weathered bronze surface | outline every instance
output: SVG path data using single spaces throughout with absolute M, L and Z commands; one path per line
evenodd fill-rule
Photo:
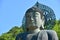
M 47 29 L 52 29 L 55 23 L 55 18 L 56 20 L 55 15 L 53 11 L 50 7 L 46 6 L 47 5 L 39 4 L 38 1 L 35 5 L 27 10 L 24 17 L 23 16 L 22 27 L 24 28 L 25 32 L 17 35 L 16 38 L 16 40 L 58 40 L 57 33 L 55 31 L 51 30 L 47 30 Z M 46 30 L 45 30 L 45 29 L 46 29 Z

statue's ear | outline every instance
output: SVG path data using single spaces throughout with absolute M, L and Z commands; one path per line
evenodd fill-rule
M 42 17 L 42 20 L 44 20 L 44 14 Z

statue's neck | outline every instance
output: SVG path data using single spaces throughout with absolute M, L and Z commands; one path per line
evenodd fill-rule
M 33 33 L 31 34 L 36 33 L 37 33 L 41 30 L 38 28 L 29 32 Z
M 32 32 L 37 33 L 41 30 L 38 28 L 36 29 Z

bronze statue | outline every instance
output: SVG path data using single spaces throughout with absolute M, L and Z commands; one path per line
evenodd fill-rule
M 23 24 L 22 25 L 24 29 L 26 32 L 17 35 L 16 40 L 58 40 L 58 38 L 56 32 L 52 30 L 45 30 L 45 25 L 47 29 L 49 29 L 50 28 L 51 29 L 52 27 L 50 28 L 50 26 L 49 25 L 51 25 L 51 24 L 48 24 L 48 26 L 47 25 L 46 23 L 50 22 L 52 19 L 55 20 L 55 18 L 53 19 L 52 17 L 48 18 L 50 16 L 46 17 L 47 16 L 47 14 L 49 15 L 48 13 L 45 12 L 47 10 L 49 13 L 51 14 L 50 12 L 52 12 L 53 13 L 52 9 L 49 9 L 49 7 L 47 7 L 47 9 L 43 9 L 46 8 L 46 6 L 44 8 L 40 8 L 39 6 L 44 6 L 44 5 L 38 5 L 39 3 L 38 2 L 36 3 L 37 4 L 27 10 L 25 15 L 23 19 Z M 49 10 L 49 11 L 48 11 Z M 54 15 L 55 16 L 55 15 Z M 50 20 L 50 21 L 49 21 Z M 49 26 L 49 27 L 48 26 Z

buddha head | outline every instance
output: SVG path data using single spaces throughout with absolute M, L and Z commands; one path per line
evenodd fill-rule
M 35 5 L 27 10 L 24 17 L 23 18 L 22 25 L 24 29 L 32 29 L 30 30 L 38 28 L 43 29 L 52 29 L 55 24 L 55 18 L 56 20 L 55 16 L 54 11 L 49 7 L 45 5 L 41 4 L 37 2 Z M 45 26 L 45 27 L 44 28 L 44 26 Z
M 43 12 L 37 8 L 31 7 L 33 8 L 31 8 L 26 11 L 25 18 L 25 25 L 26 29 L 31 30 L 33 30 L 37 28 L 42 29 L 44 28 L 44 19 Z

